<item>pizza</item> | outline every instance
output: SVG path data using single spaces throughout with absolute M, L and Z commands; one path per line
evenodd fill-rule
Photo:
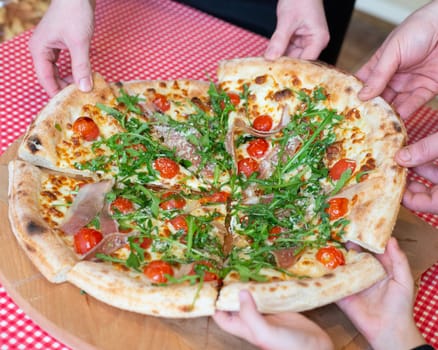
M 383 253 L 395 225 L 407 172 L 395 163 L 394 154 L 406 141 L 406 132 L 397 114 L 380 97 L 364 102 L 356 97 L 363 84 L 352 76 L 320 63 L 289 58 L 267 61 L 261 58 L 244 58 L 219 62 L 217 82 L 196 80 L 107 82 L 98 74 L 94 74 L 94 90 L 83 94 L 72 85 L 64 89 L 47 104 L 31 124 L 20 145 L 17 159 L 9 163 L 9 215 L 11 226 L 19 244 L 42 274 L 52 283 L 70 282 L 84 292 L 115 307 L 154 316 L 184 318 L 212 315 L 216 309 L 234 311 L 239 310 L 238 293 L 245 288 L 252 293 L 260 312 L 304 311 L 330 303 L 369 287 L 386 276 L 385 271 L 373 254 Z

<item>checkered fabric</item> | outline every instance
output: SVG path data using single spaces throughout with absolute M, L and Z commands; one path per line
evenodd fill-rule
M 93 69 L 99 72 L 109 81 L 144 79 L 169 79 L 184 78 L 203 79 L 214 78 L 218 61 L 236 57 L 257 56 L 262 54 L 267 44 L 266 39 L 241 29 L 183 5 L 166 0 L 132 0 L 128 1 L 102 0 L 97 2 L 96 15 L 96 28 L 91 50 L 91 58 Z M 0 154 L 4 152 L 10 144 L 18 138 L 38 112 L 48 102 L 48 97 L 38 84 L 27 45 L 31 32 L 27 32 L 11 40 L 0 45 Z M 38 326 L 20 309 L 8 295 L 4 288 L 0 284 L 0 350 L 19 349 L 69 349 Z M 419 293 L 415 305 L 415 320 L 428 342 L 438 347 L 438 262 L 422 276 Z M 422 108 L 406 123 L 411 142 L 438 131 L 438 112 L 427 108 Z M 61 75 L 70 75 L 70 61 L 67 53 L 62 53 L 59 62 Z M 438 227 L 438 217 L 433 215 L 417 214 L 431 225 Z M 421 180 L 414 175 L 410 174 L 410 179 Z

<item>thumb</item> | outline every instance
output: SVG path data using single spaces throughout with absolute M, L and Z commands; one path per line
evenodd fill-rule
M 70 46 L 70 52 L 72 63 L 72 71 L 75 84 L 76 84 L 81 91 L 86 92 L 92 91 L 93 84 L 91 72 L 91 66 L 89 58 L 89 52 L 90 40 L 81 40 Z
M 438 158 L 438 133 L 435 133 L 424 138 L 417 142 L 407 146 L 398 151 L 395 156 L 395 160 L 402 166 L 409 167 L 414 167 L 420 165 L 425 164 L 434 160 Z

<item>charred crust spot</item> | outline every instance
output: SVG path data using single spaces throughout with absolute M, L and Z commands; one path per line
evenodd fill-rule
M 277 102 L 285 99 L 293 97 L 292 96 L 292 91 L 289 89 L 286 89 L 282 90 L 275 92 L 273 97 L 276 102 L 277 100 Z
M 123 83 L 119 81 L 118 80 L 115 84 L 118 88 L 122 88 L 123 87 Z
M 315 286 L 320 287 L 323 285 L 319 282 L 317 280 L 314 284 Z
M 161 88 L 166 88 L 166 83 L 164 82 L 160 82 L 159 85 Z
M 375 229 L 379 229 L 383 227 L 386 221 L 386 219 L 384 218 L 380 218 L 375 227 L 377 228 Z
M 344 90 L 347 95 L 350 94 L 354 93 L 353 92 L 353 88 L 350 86 L 349 86 L 344 89 L 346 90 Z
M 52 200 L 56 200 L 57 198 L 55 194 L 49 191 L 43 191 L 42 190 L 41 195 L 48 198 Z
M 393 122 L 393 127 L 396 132 L 396 133 L 400 133 L 402 132 L 402 128 L 400 124 L 394 121 Z
M 304 287 L 308 287 L 309 286 L 308 283 L 302 281 L 298 281 L 297 284 Z
M 40 140 L 38 136 L 34 135 L 30 137 L 29 138 L 27 141 L 27 146 L 30 151 L 34 154 L 37 152 L 38 152 L 39 147 L 42 145 Z
M 277 289 L 277 287 L 270 287 L 269 290 L 271 292 L 275 292 Z
M 180 309 L 181 311 L 185 312 L 189 312 L 193 311 L 194 308 L 193 305 L 183 305 L 185 306 L 181 306 Z
M 291 82 L 293 86 L 301 86 L 301 81 L 298 77 L 294 75 L 294 76 L 291 77 Z
M 36 252 L 36 249 L 28 244 L 26 242 L 25 244 L 25 249 L 30 252 L 32 253 Z
M 38 234 L 42 234 L 45 233 L 45 227 L 44 227 L 37 223 L 31 220 L 31 221 L 28 222 L 26 226 L 26 232 L 30 235 Z
M 330 279 L 335 277 L 336 276 L 332 273 L 328 273 L 328 274 L 323 275 L 323 278 Z
M 255 78 L 255 83 L 258 84 L 264 84 L 267 80 L 267 76 L 265 75 L 261 76 L 259 76 Z

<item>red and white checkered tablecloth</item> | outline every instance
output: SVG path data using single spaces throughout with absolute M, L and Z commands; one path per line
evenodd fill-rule
M 104 0 L 98 2 L 96 10 L 96 28 L 91 50 L 92 67 L 110 81 L 141 79 L 169 79 L 182 78 L 205 79 L 210 76 L 214 78 L 218 61 L 229 58 L 262 55 L 268 41 L 263 38 L 183 5 L 166 0 L 132 0 L 128 1 Z M 0 154 L 4 152 L 10 144 L 18 138 L 38 112 L 48 102 L 48 97 L 37 82 L 27 44 L 31 33 L 27 32 L 11 40 L 0 45 Z M 19 308 L 0 284 L 0 350 L 19 349 L 69 349 L 38 326 Z M 438 348 L 438 262 L 422 276 L 421 283 L 414 310 L 417 324 L 429 343 Z M 427 108 L 422 108 L 407 124 L 410 140 L 415 141 L 427 135 L 438 131 L 438 112 Z M 69 56 L 63 53 L 60 58 L 60 70 L 63 75 L 71 74 Z M 438 227 L 438 217 L 433 215 L 417 214 L 433 226 Z

